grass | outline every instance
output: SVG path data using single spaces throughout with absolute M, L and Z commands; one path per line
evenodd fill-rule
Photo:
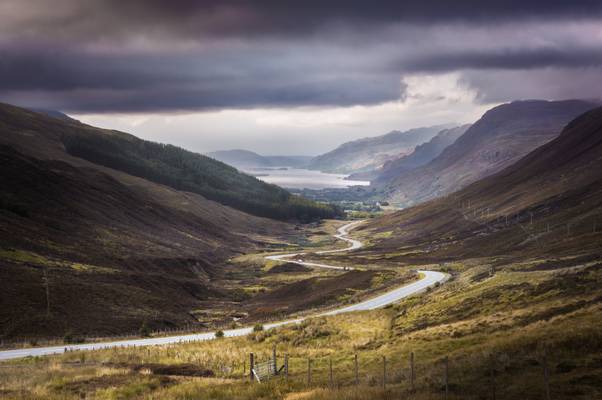
M 158 347 L 101 350 L 87 353 L 75 352 L 57 356 L 4 363 L 0 369 L 0 389 L 6 398 L 24 398 L 75 399 L 83 393 L 98 398 L 133 399 L 143 398 L 170 399 L 389 399 L 407 395 L 409 388 L 409 354 L 415 353 L 416 388 L 415 399 L 440 398 L 444 356 L 450 357 L 450 398 L 482 398 L 488 394 L 492 353 L 495 363 L 499 398 L 540 398 L 543 390 L 542 357 L 546 350 L 551 374 L 551 388 L 554 398 L 580 399 L 593 398 L 602 392 L 602 335 L 598 329 L 602 307 L 591 286 L 600 280 L 600 271 L 593 269 L 567 274 L 537 272 L 526 286 L 523 272 L 504 272 L 477 282 L 472 281 L 482 267 L 467 265 L 466 272 L 427 295 L 412 297 L 397 305 L 376 311 L 348 314 L 310 320 L 298 325 L 255 333 L 247 338 L 224 338 L 217 342 L 191 343 Z M 268 384 L 249 384 L 243 373 L 248 367 L 248 354 L 254 352 L 258 361 L 268 360 L 275 344 L 280 355 L 289 354 L 291 376 L 288 384 L 279 378 Z M 151 363 L 167 366 L 189 364 L 215 372 L 216 378 L 152 375 L 132 371 L 138 366 Z M 361 386 L 354 388 L 353 357 L 357 353 L 359 358 Z M 388 359 L 387 389 L 382 389 L 382 356 Z M 329 388 L 328 363 L 332 359 L 335 371 L 335 388 Z M 306 387 L 307 358 L 312 358 L 312 386 Z M 574 289 L 564 281 L 580 278 L 580 288 Z M 570 309 L 569 304 L 582 304 Z
M 41 255 L 34 252 L 17 249 L 0 249 L 0 259 L 8 260 L 20 264 L 33 264 L 46 267 L 69 268 L 82 272 L 114 273 L 119 271 L 116 269 L 89 264 L 53 259 Z
M 542 399 L 545 392 L 544 359 L 550 376 L 550 391 L 554 399 L 589 399 L 602 397 L 602 334 L 598 328 L 602 316 L 602 297 L 599 289 L 602 279 L 600 264 L 586 257 L 567 257 L 551 263 L 544 256 L 507 263 L 500 257 L 467 258 L 461 261 L 434 263 L 419 268 L 444 270 L 453 276 L 449 282 L 423 295 L 414 296 L 380 310 L 312 319 L 297 325 L 256 332 L 244 338 L 223 338 L 217 341 L 142 348 L 111 349 L 5 362 L 0 365 L 0 396 L 9 399 L 75 399 L 85 397 L 119 399 L 346 399 L 370 400 L 410 398 L 420 399 L 442 399 L 445 356 L 449 361 L 449 399 L 482 399 L 491 397 L 491 372 L 496 371 L 496 397 L 506 399 Z M 281 365 L 284 353 L 289 356 L 289 382 L 280 377 L 264 384 L 250 384 L 247 377 L 249 353 L 254 353 L 258 362 L 268 360 L 275 345 Z M 412 352 L 415 360 L 415 391 L 411 391 L 409 363 Z M 195 377 L 177 371 L 212 371 L 214 377 Z M 387 358 L 387 388 L 382 388 L 383 356 Z M 355 386 L 354 357 L 358 354 L 360 386 Z M 307 361 L 312 358 L 312 384 L 307 385 Z M 377 262 L 387 263 L 388 254 L 369 255 Z M 329 379 L 330 360 L 334 370 L 332 388 Z M 387 270 L 373 284 L 382 285 Z M 402 267 L 395 273 L 400 274 L 411 267 Z M 148 365 L 158 365 L 162 368 L 149 369 Z

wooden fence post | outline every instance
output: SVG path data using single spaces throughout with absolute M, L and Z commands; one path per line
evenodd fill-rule
M 332 360 L 330 357 L 329 362 L 329 386 L 332 388 L 334 386 L 333 381 L 333 373 L 332 364 Z
M 307 365 L 307 385 L 310 386 L 311 384 L 311 358 L 308 358 Z
M 253 371 L 254 367 L 254 354 L 252 353 L 250 353 L 250 362 L 249 375 L 251 383 L 255 382 L 254 381 Z
M 273 368 L 274 374 L 277 374 L 278 371 L 277 366 L 277 360 L 276 349 L 276 345 L 274 345 L 273 348 L 272 354 L 272 358 Z
M 289 366 L 289 362 L 288 358 L 289 358 L 288 354 L 286 354 L 284 360 L 284 365 L 285 379 L 288 384 Z
M 386 368 L 386 356 L 383 356 L 383 374 L 382 383 L 383 389 L 386 389 L 387 371 Z
M 545 386 L 546 400 L 550 400 L 551 398 L 550 394 L 549 377 L 549 372 L 547 358 L 547 352 L 544 352 L 543 361 L 544 382 Z
M 495 359 L 493 353 L 490 357 L 490 368 L 491 382 L 492 400 L 496 400 L 496 380 Z
M 447 355 L 445 358 L 445 376 L 444 380 L 445 384 L 445 400 L 449 399 L 448 398 L 448 385 L 449 379 L 448 381 L 449 375 L 449 360 Z
M 415 381 L 414 362 L 414 354 L 412 351 L 410 354 L 410 377 L 411 391 L 414 391 L 415 389 L 415 385 L 414 381 Z
M 354 358 L 355 370 L 355 384 L 358 385 L 359 385 L 359 369 L 358 360 L 358 356 L 356 353 Z

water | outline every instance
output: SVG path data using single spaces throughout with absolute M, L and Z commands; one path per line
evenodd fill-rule
M 369 185 L 369 181 L 344 180 L 349 175 L 341 174 L 334 174 L 311 170 L 294 168 L 282 167 L 284 168 L 253 168 L 244 172 L 255 176 L 259 179 L 285 188 L 296 189 L 314 189 L 337 188 L 343 188 L 360 185 L 363 186 Z

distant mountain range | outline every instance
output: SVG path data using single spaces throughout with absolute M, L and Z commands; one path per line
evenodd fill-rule
M 407 131 L 393 131 L 384 135 L 360 139 L 345 143 L 331 151 L 313 158 L 307 168 L 325 172 L 349 174 L 374 170 L 383 166 L 386 162 L 412 153 L 415 147 L 430 140 L 443 129 L 453 127 L 453 125 L 440 125 L 436 126 L 412 129 Z
M 412 153 L 400 157 L 386 162 L 383 166 L 375 170 L 359 173 L 351 174 L 348 179 L 366 180 L 374 182 L 385 182 L 394 178 L 400 174 L 426 164 L 439 155 L 446 148 L 455 142 L 455 140 L 464 134 L 470 125 L 464 125 L 453 128 L 444 129 L 427 142 L 417 146 Z
M 312 158 L 311 156 L 263 156 L 251 151 L 239 149 L 235 149 L 231 150 L 227 150 L 211 152 L 206 154 L 209 157 L 239 169 L 244 169 L 266 167 L 294 167 L 299 168 L 307 166 Z
M 415 204 L 456 191 L 482 178 L 493 174 L 514 163 L 533 150 L 558 136 L 565 125 L 574 118 L 586 111 L 595 107 L 595 103 L 580 100 L 552 101 L 530 100 L 532 101 L 518 101 L 496 107 L 488 111 L 452 144 L 427 164 L 410 170 L 400 170 L 376 180 L 373 188 L 386 199 L 400 205 L 407 206 Z

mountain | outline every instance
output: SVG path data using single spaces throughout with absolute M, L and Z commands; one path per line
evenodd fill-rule
M 62 112 L 56 110 L 52 110 L 39 108 L 26 108 L 29 110 L 38 113 L 44 114 L 51 117 L 66 121 L 70 121 L 77 122 L 77 121 L 66 114 Z
M 451 127 L 446 125 L 419 128 L 401 132 L 393 131 L 385 135 L 360 139 L 343 144 L 329 152 L 312 159 L 308 168 L 325 172 L 340 173 L 349 173 L 369 171 L 379 168 L 387 161 L 413 152 L 416 146 L 428 141 L 443 129 Z
M 386 162 L 383 166 L 378 169 L 362 173 L 352 174 L 348 179 L 367 180 L 374 182 L 386 182 L 398 176 L 403 172 L 411 170 L 428 163 L 440 154 L 446 148 L 452 144 L 462 135 L 466 132 L 470 125 L 463 125 L 456 127 L 442 130 L 427 142 L 417 146 L 412 153 L 400 157 Z
M 307 156 L 263 156 L 247 150 L 233 149 L 235 150 L 228 150 L 212 152 L 205 154 L 209 157 L 239 169 L 243 169 L 267 167 L 297 167 L 297 168 L 306 166 L 313 157 Z
M 231 198 L 257 196 L 261 210 L 276 211 L 276 216 L 284 216 L 297 207 L 301 218 L 313 218 L 322 207 L 293 196 L 278 187 L 267 185 L 224 164 L 178 148 L 144 141 L 124 133 L 96 128 L 76 121 L 67 121 L 0 103 L 0 296 L 0 338 L 63 335 L 67 333 L 96 335 L 135 332 L 145 322 L 155 329 L 197 323 L 191 311 L 208 306 L 207 302 L 234 301 L 241 294 L 219 283 L 225 276 L 222 268 L 230 257 L 267 246 L 266 238 L 282 237 L 294 230 L 290 224 L 248 214 L 207 198 L 213 196 L 227 205 Z M 251 203 L 241 202 L 235 205 L 245 208 Z
M 54 118 L 41 120 L 38 113 L 26 112 L 22 109 L 5 105 L 0 107 L 0 117 L 7 133 L 3 139 L 9 139 L 10 132 L 16 143 L 21 143 L 26 149 L 32 146 L 21 136 L 15 136 L 13 132 L 25 132 L 41 140 L 50 141 L 49 148 L 60 147 L 60 152 L 135 176 L 179 190 L 197 193 L 206 198 L 258 216 L 280 219 L 310 219 L 336 216 L 338 211 L 327 205 L 315 203 L 291 194 L 280 187 L 263 182 L 232 167 L 208 157 L 173 146 L 143 140 L 126 133 L 96 128 L 71 120 L 62 120 Z
M 518 101 L 498 106 L 488 111 L 459 138 L 438 156 L 427 164 L 412 170 L 404 172 L 386 182 L 377 185 L 387 199 L 394 203 L 407 206 L 431 199 L 438 196 L 453 192 L 471 183 L 501 170 L 517 161 L 531 151 L 556 137 L 567 123 L 580 114 L 594 107 L 594 103 L 580 100 L 552 101 L 532 100 L 528 101 Z
M 409 263 L 440 257 L 452 259 L 459 258 L 492 256 L 575 257 L 588 257 L 599 260 L 602 241 L 602 106 L 583 114 L 569 123 L 558 137 L 531 152 L 517 162 L 490 176 L 478 181 L 455 193 L 372 221 L 366 227 L 371 236 L 387 231 L 386 238 L 372 247 L 373 252 L 391 251 L 403 245 Z M 414 253 L 412 248 L 429 242 L 430 252 Z M 554 270 L 554 263 L 540 267 Z M 558 263 L 558 268 L 566 264 L 566 260 Z

